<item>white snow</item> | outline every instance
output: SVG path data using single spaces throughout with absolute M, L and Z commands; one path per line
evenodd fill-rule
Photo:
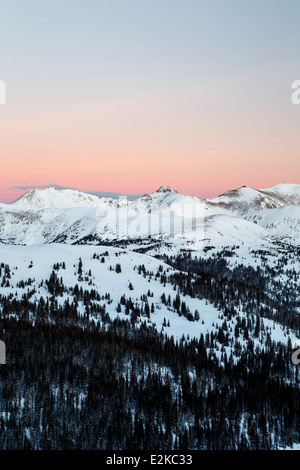
M 106 303 L 106 310 L 112 319 L 119 317 L 125 319 L 129 319 L 124 310 L 124 305 L 120 314 L 116 311 L 121 296 L 131 297 L 133 304 L 145 305 L 140 296 L 147 295 L 148 291 L 153 292 L 153 297 L 148 297 L 149 307 L 153 303 L 156 310 L 150 314 L 150 323 L 156 326 L 157 331 L 162 331 L 170 337 L 173 336 L 175 340 L 180 340 L 182 335 L 196 338 L 216 330 L 223 323 L 222 312 L 206 301 L 180 294 L 181 299 L 193 315 L 197 309 L 200 315 L 199 321 L 190 321 L 162 303 L 161 298 L 163 292 L 167 299 L 170 294 L 172 305 L 177 293 L 168 282 L 165 287 L 155 276 L 161 265 L 167 276 L 174 270 L 164 263 L 148 255 L 136 253 L 129 250 L 124 250 L 103 246 L 73 246 L 57 244 L 43 245 L 21 246 L 0 245 L 0 262 L 10 265 L 11 271 L 10 287 L 0 287 L 0 294 L 7 295 L 14 292 L 14 297 L 21 299 L 24 293 L 35 288 L 36 292 L 30 301 L 39 300 L 43 295 L 44 299 L 51 296 L 45 287 L 40 287 L 41 281 L 49 279 L 55 263 L 65 263 L 66 269 L 60 268 L 56 275 L 62 279 L 66 287 L 73 287 L 77 284 L 85 290 L 95 289 L 101 296 L 110 293 L 111 303 L 101 301 L 100 304 Z M 289 335 L 282 326 L 267 319 L 262 319 L 266 330 L 270 331 L 273 341 L 287 343 L 289 336 L 293 344 L 298 339 L 291 331 Z M 149 283 L 149 276 L 138 273 L 138 265 L 144 265 L 146 270 L 155 273 Z M 79 280 L 77 269 L 80 257 L 82 259 L 83 267 L 83 280 Z M 17 287 L 18 282 L 32 278 L 32 283 L 24 289 Z M 63 297 L 57 297 L 57 301 L 61 306 L 70 297 L 70 293 L 64 293 Z M 233 337 L 236 323 L 236 317 L 228 325 L 231 331 L 229 336 Z M 104 256 L 106 263 L 92 257 L 95 253 L 101 257 L 107 251 L 109 256 Z M 122 270 L 121 274 L 115 271 L 116 264 L 120 264 Z M 83 315 L 85 308 L 81 303 L 79 309 Z M 247 342 L 241 339 L 241 345 L 247 348 Z M 170 322 L 170 326 L 163 326 L 165 320 Z M 247 316 L 241 310 L 240 317 Z M 147 321 L 147 317 L 141 317 L 141 321 Z M 130 282 L 134 286 L 132 291 L 129 287 Z M 93 277 L 87 276 L 90 269 Z M 255 339 L 255 345 L 259 345 L 259 341 Z M 92 279 L 92 286 L 88 283 Z M 229 348 L 226 355 L 230 355 Z

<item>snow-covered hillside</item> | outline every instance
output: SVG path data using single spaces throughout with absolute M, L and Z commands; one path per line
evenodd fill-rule
M 267 210 L 263 210 L 255 214 L 251 214 L 246 218 L 250 221 L 253 222 L 267 230 L 268 233 L 281 240 L 300 245 L 300 205 L 293 206 L 283 206 Z
M 173 336 L 178 341 L 182 338 L 199 338 L 201 334 L 205 335 L 212 332 L 217 333 L 224 320 L 224 312 L 205 300 L 184 295 L 180 295 L 180 302 L 184 302 L 186 310 L 191 315 L 190 319 L 183 315 L 179 315 L 174 306 L 178 292 L 170 282 L 162 280 L 160 276 L 168 276 L 177 271 L 161 261 L 147 255 L 105 246 L 70 246 L 53 244 L 34 246 L 0 246 L 0 258 L 2 265 L 0 276 L 0 295 L 6 297 L 13 293 L 15 300 L 22 300 L 24 294 L 30 297 L 31 302 L 50 301 L 52 296 L 47 283 L 54 271 L 64 289 L 56 298 L 58 307 L 74 301 L 74 289 L 76 285 L 84 291 L 96 291 L 100 296 L 99 305 L 104 305 L 111 320 L 116 318 L 129 319 L 124 306 L 120 304 L 120 298 L 131 299 L 134 306 L 142 310 L 147 303 L 150 307 L 149 317 L 141 316 L 137 323 L 144 321 L 169 337 Z M 264 318 L 261 337 L 254 340 L 255 346 L 262 346 L 268 331 L 273 341 L 287 344 L 289 337 L 293 344 L 297 339 L 295 334 L 274 321 Z M 246 312 L 240 311 L 240 318 L 232 318 L 228 325 L 229 336 L 234 340 L 234 334 L 237 322 L 247 318 Z M 83 316 L 86 312 L 86 304 L 82 300 L 76 308 Z M 242 347 L 247 347 L 247 341 L 241 336 L 239 340 Z M 89 319 L 97 322 L 98 318 L 91 315 Z M 169 300 L 168 304 L 162 301 L 162 296 Z M 227 351 L 228 357 L 232 351 L 228 346 Z

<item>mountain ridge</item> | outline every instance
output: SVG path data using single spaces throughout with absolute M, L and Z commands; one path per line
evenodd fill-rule
M 179 249 L 188 244 L 191 249 L 201 250 L 204 244 L 212 245 L 257 244 L 268 246 L 277 240 L 300 245 L 300 185 L 288 184 L 279 184 L 267 189 L 256 189 L 245 186 L 228 191 L 213 199 L 205 199 L 181 194 L 169 186 L 162 186 L 152 193 L 148 193 L 134 200 L 129 200 L 124 196 L 118 199 L 95 196 L 78 190 L 50 188 L 30 190 L 13 203 L 0 206 L 0 242 L 7 244 L 34 244 L 60 242 L 68 244 L 109 242 L 145 240 L 151 238 L 157 241 L 166 240 Z
M 206 201 L 212 203 L 219 202 L 226 198 L 240 197 L 255 194 L 260 194 L 266 197 L 272 197 L 278 200 L 281 198 L 283 203 L 292 205 L 296 205 L 300 204 L 300 184 L 283 183 L 274 185 L 273 187 L 261 189 L 254 188 L 244 185 L 235 189 L 231 189 L 214 198 L 201 198 L 197 196 L 184 195 L 180 193 L 175 189 L 169 186 L 161 186 L 156 190 L 151 193 L 144 193 L 143 195 L 130 195 L 130 199 L 135 196 L 135 200 L 143 198 L 147 196 L 158 194 L 178 194 L 181 196 L 195 198 L 201 201 Z M 34 200 L 34 196 L 45 194 L 53 197 L 53 195 L 81 195 L 81 199 L 85 198 L 88 201 L 96 201 L 100 199 L 111 200 L 115 200 L 115 197 L 93 195 L 91 192 L 68 188 L 58 188 L 54 186 L 53 187 L 41 188 L 42 189 L 37 188 L 28 191 L 9 204 L 1 203 L 0 205 L 6 207 L 15 205 L 27 200 Z M 111 193 L 125 199 L 128 196 L 118 193 Z

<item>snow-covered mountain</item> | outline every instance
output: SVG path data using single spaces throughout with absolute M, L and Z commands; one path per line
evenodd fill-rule
M 155 257 L 162 257 L 167 260 L 178 259 L 178 255 L 191 253 L 191 260 L 209 260 L 217 266 L 220 259 L 226 260 L 228 270 L 243 266 L 261 270 L 255 276 L 262 275 L 271 280 L 266 289 L 269 294 L 282 289 L 282 282 L 288 282 L 291 289 L 298 291 L 300 282 L 295 273 L 298 263 L 300 239 L 300 185 L 279 185 L 261 191 L 245 187 L 225 193 L 217 198 L 208 200 L 182 195 L 167 185 L 150 194 L 146 194 L 135 200 L 105 198 L 70 189 L 59 190 L 54 188 L 30 191 L 10 205 L 2 204 L 0 208 L 0 248 L 1 262 L 17 267 L 8 285 L 3 281 L 0 290 L 1 295 L 13 287 L 22 297 L 22 289 L 18 288 L 20 282 L 28 277 L 37 280 L 32 284 L 38 293 L 41 280 L 50 276 L 53 264 L 63 261 L 74 268 L 80 257 L 84 260 L 85 270 L 97 273 L 92 281 L 89 274 L 86 278 L 87 286 L 94 285 L 98 290 L 108 292 L 112 301 L 107 304 L 110 316 L 116 317 L 117 307 L 121 294 L 130 295 L 129 283 L 139 286 L 136 293 L 138 303 L 148 289 L 148 280 L 136 272 L 137 265 L 144 265 L 152 272 L 159 272 L 160 263 Z M 161 296 L 164 292 L 174 300 L 173 286 L 161 288 L 161 282 L 152 280 L 157 308 L 158 316 L 152 315 L 151 320 L 162 326 L 165 318 L 173 325 L 178 325 L 179 330 L 171 328 L 170 332 L 179 338 L 178 331 L 190 333 L 189 320 L 181 320 L 161 304 Z M 218 318 L 218 310 L 201 302 L 202 312 L 207 311 L 211 329 Z M 62 270 L 65 283 L 71 285 L 78 280 L 72 269 Z M 122 250 L 110 247 L 105 258 L 111 266 L 99 262 L 104 245 L 121 246 Z M 186 297 L 185 302 L 190 311 L 196 310 L 200 302 Z M 120 276 L 112 265 L 117 262 L 123 265 L 124 274 Z M 208 330 L 202 323 L 197 323 L 197 335 Z M 164 264 L 164 270 L 169 273 L 170 266 Z
M 39 396 L 46 403 L 74 402 L 81 414 L 76 424 L 84 417 L 94 417 L 93 394 L 100 390 L 97 403 L 103 403 L 102 381 L 110 396 L 106 403 L 111 403 L 111 392 L 116 386 L 118 373 L 123 387 L 127 382 L 130 397 L 134 390 L 140 388 L 139 400 L 153 395 L 153 383 L 149 374 L 157 371 L 165 384 L 161 391 L 168 391 L 167 402 L 177 398 L 180 412 L 185 397 L 190 401 L 194 392 L 197 399 L 179 422 L 195 422 L 195 409 L 211 409 L 199 422 L 207 419 L 207 429 L 211 430 L 212 410 L 219 416 L 221 412 L 229 416 L 233 409 L 240 427 L 235 428 L 238 440 L 242 428 L 250 448 L 256 448 L 250 438 L 253 420 L 273 427 L 268 448 L 292 446 L 299 441 L 298 424 L 294 426 L 295 432 L 284 441 L 274 422 L 284 423 L 290 406 L 290 392 L 297 398 L 299 382 L 293 370 L 292 347 L 299 337 L 300 289 L 300 185 L 278 185 L 264 191 L 243 187 L 209 200 L 182 195 L 167 186 L 133 200 L 99 197 L 70 189 L 58 190 L 53 188 L 30 191 L 10 205 L 0 205 L 0 315 L 8 348 L 8 365 L 17 367 L 26 352 L 23 368 L 29 376 L 24 380 L 19 372 L 9 380 L 19 379 L 13 401 L 6 392 L 7 402 L 1 419 L 7 428 L 15 408 L 32 413 L 24 431 L 30 445 L 38 441 L 42 419 L 32 405 L 37 395 L 36 385 L 46 383 L 49 397 L 43 388 Z M 261 398 L 257 390 L 274 390 L 275 407 L 266 412 L 271 396 L 254 413 L 250 405 Z M 33 376 L 36 356 L 44 359 L 43 380 Z M 181 350 L 183 359 L 176 367 L 160 362 L 168 357 L 177 358 Z M 85 339 L 77 353 L 73 354 L 73 345 L 83 332 Z M 93 352 L 89 367 L 97 374 L 88 380 L 87 363 Z M 47 379 L 57 370 L 63 373 L 48 384 Z M 217 409 L 215 391 L 221 388 L 222 392 Z M 128 402 L 132 410 L 138 401 L 134 394 L 134 401 Z M 76 372 L 84 382 L 72 381 Z M 266 433 L 258 428 L 257 435 L 261 439 Z M 224 393 L 229 395 L 224 413 Z M 33 394 L 28 397 L 28 387 L 32 383 Z M 19 342 L 15 340 L 15 333 L 22 332 Z M 116 362 L 108 364 L 107 353 Z M 278 395 L 284 404 L 278 406 Z M 246 400 L 234 400 L 245 395 Z M 115 402 L 119 405 L 121 392 Z M 142 381 L 148 388 L 139 387 Z M 60 355 L 70 352 L 70 357 Z M 110 382 L 101 380 L 107 376 Z
M 171 243 L 177 249 L 187 247 L 198 250 L 207 245 L 220 246 L 230 246 L 240 244 L 270 246 L 273 242 L 282 241 L 299 244 L 300 200 L 300 185 L 283 184 L 266 189 L 256 189 L 245 187 L 230 191 L 214 199 L 203 200 L 199 198 L 182 195 L 167 185 L 150 194 L 146 194 L 131 202 L 124 197 L 117 199 L 99 197 L 69 189 L 60 190 L 53 188 L 29 191 L 13 203 L 8 205 L 2 204 L 0 208 L 0 242 L 7 244 L 21 244 L 28 245 L 58 242 L 70 244 L 83 243 L 99 244 L 104 242 L 153 240 Z
M 16 201 L 10 205 L 11 208 L 21 210 L 19 211 L 37 210 L 53 208 L 65 208 L 88 207 L 97 207 L 102 204 L 108 204 L 113 200 L 109 198 L 102 198 L 79 191 L 75 190 L 67 189 L 60 190 L 56 188 L 48 188 L 46 189 L 37 189 L 27 192 Z
M 256 189 L 245 186 L 237 189 L 228 191 L 225 193 L 214 199 L 207 200 L 206 202 L 212 207 L 242 215 L 255 211 L 259 211 L 267 209 L 271 209 L 284 206 L 300 205 L 300 185 L 292 184 L 280 184 L 266 189 Z

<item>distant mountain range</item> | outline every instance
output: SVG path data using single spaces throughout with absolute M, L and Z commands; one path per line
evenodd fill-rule
M 296 245 L 300 245 L 300 185 L 290 184 L 280 184 L 271 188 L 263 189 L 255 189 L 245 186 L 225 193 L 214 199 L 204 199 L 182 195 L 168 186 L 161 187 L 155 192 L 130 200 L 124 196 L 117 198 L 95 196 L 78 190 L 49 188 L 29 191 L 13 203 L 0 205 L 0 242 L 7 244 L 19 244 L 28 245 L 50 243 L 83 244 L 102 244 L 106 242 L 146 242 L 146 247 L 152 239 L 158 242 L 167 242 L 177 249 L 188 246 L 189 249 L 200 250 L 205 246 L 230 246 L 241 244 L 248 246 L 269 246 L 279 241 Z

